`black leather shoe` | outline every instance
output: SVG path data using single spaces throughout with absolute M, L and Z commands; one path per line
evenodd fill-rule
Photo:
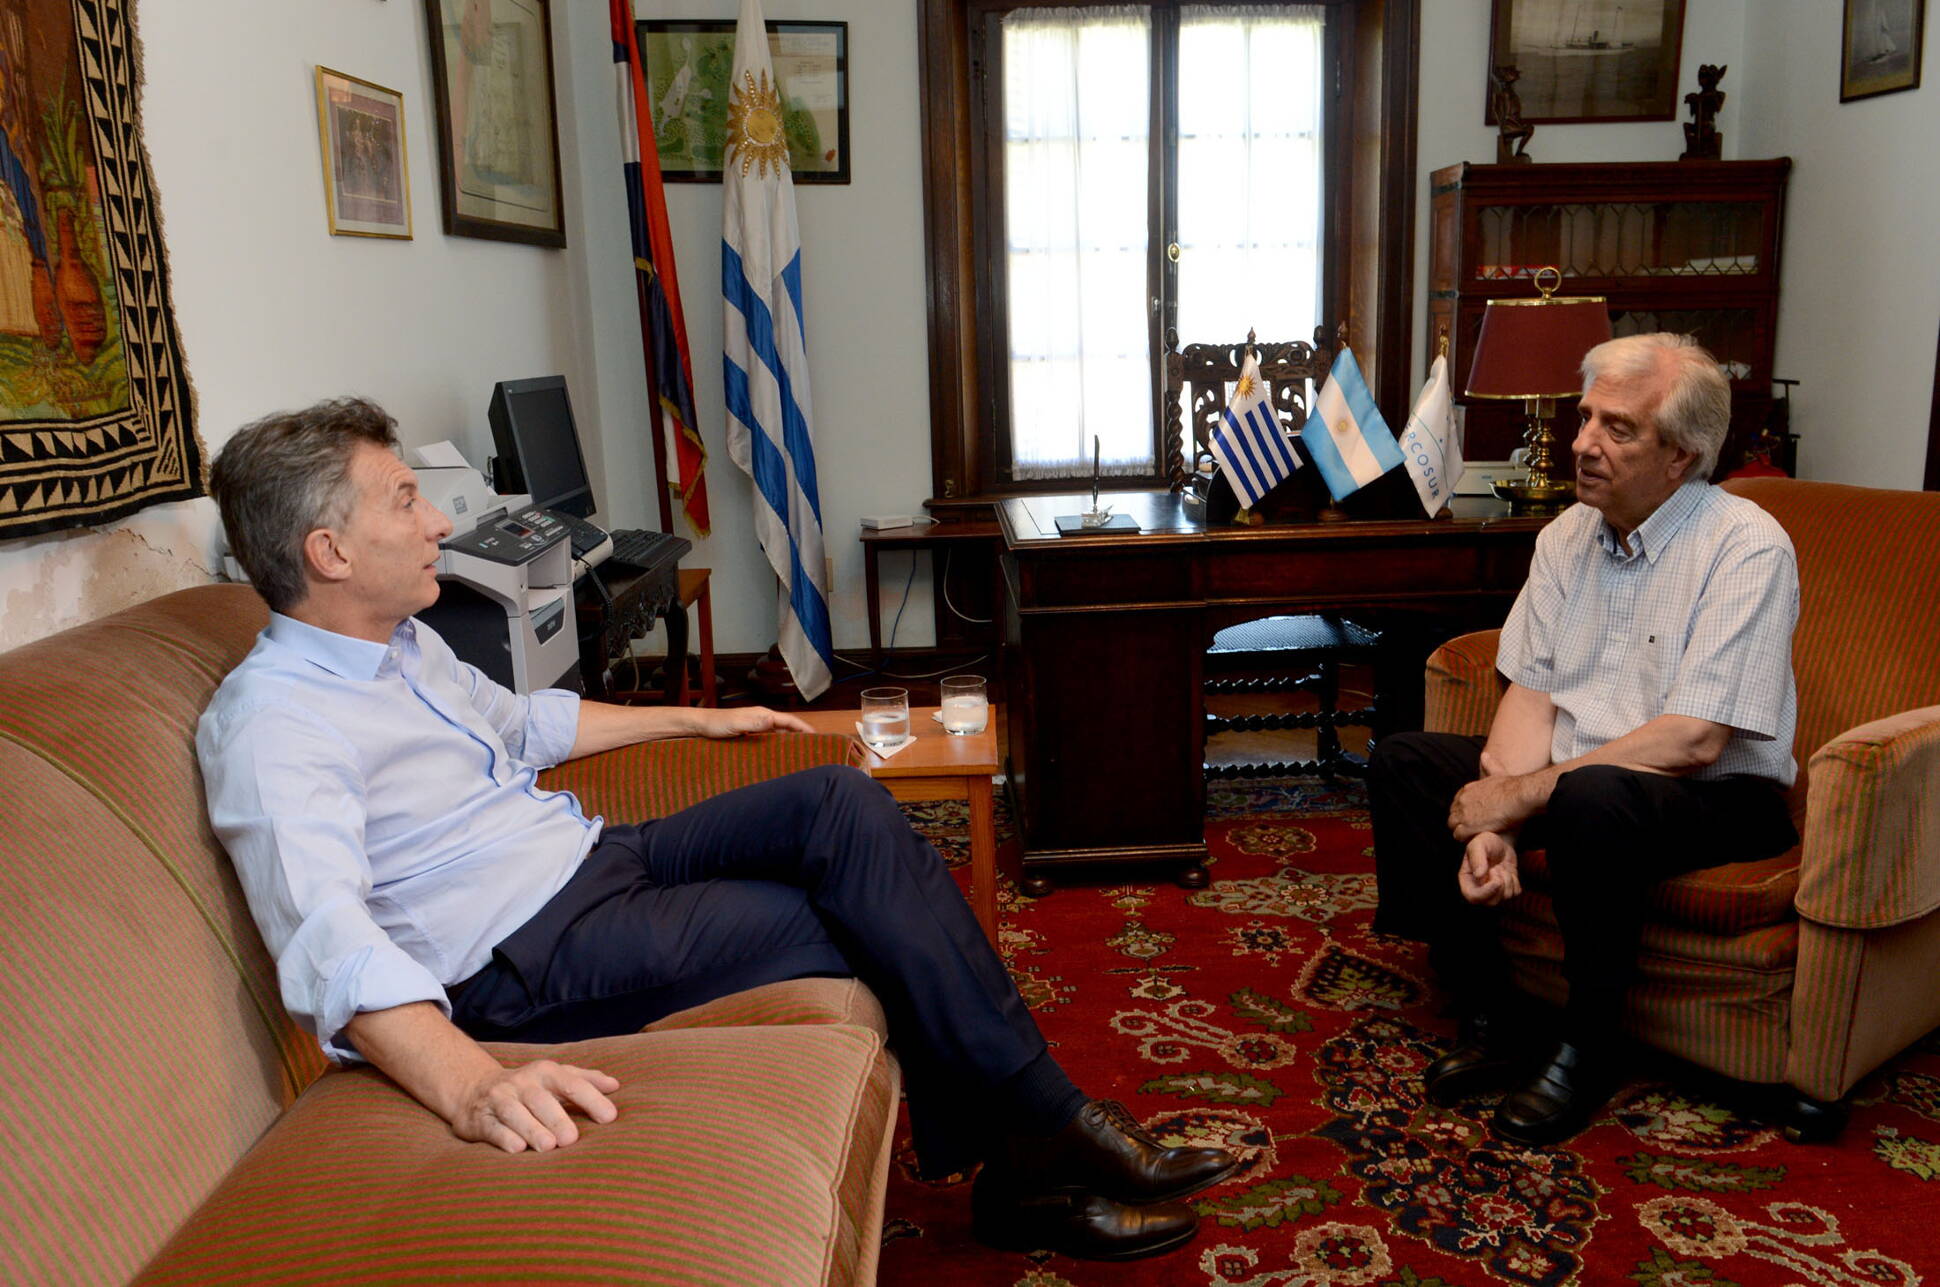
M 1467 1017 L 1461 1023 L 1456 1044 L 1450 1051 L 1428 1066 L 1423 1075 L 1425 1093 L 1432 1102 L 1445 1106 L 1467 1097 L 1499 1089 L 1507 1084 L 1516 1065 L 1513 1048 L 1501 1030 L 1500 1022 L 1488 1014 Z
M 1161 1254 L 1187 1244 L 1195 1234 L 1198 1216 L 1182 1203 L 1126 1204 L 1072 1186 L 1019 1190 L 985 1169 L 972 1188 L 972 1231 L 977 1240 L 996 1249 L 1025 1252 L 1047 1250 L 1086 1260 L 1123 1261 Z
M 1607 1102 L 1618 1084 L 1611 1057 L 1592 1058 L 1578 1047 L 1563 1041 L 1529 1081 L 1505 1097 L 1495 1112 L 1492 1124 L 1498 1134 L 1522 1144 L 1545 1145 L 1560 1142 L 1578 1133 Z
M 1177 1201 L 1228 1177 L 1239 1165 L 1239 1158 L 1220 1148 L 1166 1148 L 1144 1130 L 1122 1105 L 1114 1101 L 1091 1100 L 1062 1130 L 1050 1137 L 1011 1136 L 1003 1154 L 985 1167 L 1016 1187 L 1044 1189 L 1072 1186 L 1122 1202 L 1136 1204 Z

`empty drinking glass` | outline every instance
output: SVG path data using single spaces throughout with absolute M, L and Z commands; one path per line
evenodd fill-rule
M 860 696 L 861 735 L 864 742 L 871 750 L 881 753 L 900 747 L 910 736 L 908 692 L 905 688 L 874 688 L 864 690 Z
M 944 679 L 941 684 L 941 721 L 946 732 L 953 735 L 969 735 L 983 732 L 987 725 L 989 711 L 985 678 L 972 675 L 960 675 Z

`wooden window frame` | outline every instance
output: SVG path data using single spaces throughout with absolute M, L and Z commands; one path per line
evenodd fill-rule
M 977 26 L 995 9 L 1067 0 L 920 0 L 919 23 L 932 445 L 932 494 L 937 501 L 981 503 L 999 495 L 1071 488 L 1067 481 L 1009 482 L 1000 477 L 997 434 L 985 431 L 985 409 L 1002 398 L 1008 381 L 996 367 L 1006 355 L 1000 275 L 976 271 L 988 249 L 983 239 L 1001 226 L 1001 193 L 975 191 L 976 155 L 1002 142 L 978 135 L 992 118 L 978 98 L 994 89 L 995 78 L 978 64 Z M 1327 185 L 1323 235 L 1348 253 L 1333 255 L 1323 282 L 1323 323 L 1344 324 L 1380 405 L 1401 409 L 1410 398 L 1419 0 L 1309 0 L 1342 10 L 1329 25 L 1329 52 L 1340 79 L 1329 113 L 1327 174 L 1343 178 Z M 1176 191 L 1165 191 L 1155 173 L 1150 202 L 1176 210 Z M 1149 316 L 1154 353 L 1161 352 L 1166 317 Z M 1114 479 L 1120 485 L 1164 485 L 1162 472 L 1149 479 Z M 1152 404 L 1157 407 L 1162 376 L 1154 363 Z M 1172 78 L 1155 64 L 1155 85 L 1168 87 Z M 1353 164 L 1364 157 L 1378 161 L 1372 167 Z M 1154 126 L 1163 118 L 1155 95 Z

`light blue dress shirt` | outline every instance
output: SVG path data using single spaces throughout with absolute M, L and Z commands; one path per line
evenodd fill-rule
M 577 734 L 579 697 L 555 688 L 520 698 L 457 658 L 436 632 L 418 621 L 403 622 L 387 645 L 336 634 L 274 613 L 249 655 L 223 682 L 198 724 L 197 747 L 213 827 L 233 860 L 260 932 L 277 964 L 282 1001 L 334 1060 L 361 1058 L 341 1032 L 354 1014 L 428 1000 L 451 1013 L 444 986 L 465 979 L 487 963 L 493 947 L 537 912 L 566 882 L 600 835 L 601 819 L 588 819 L 570 794 L 537 789 L 536 771 L 565 759 Z
M 1717 761 L 1691 775 L 1699 779 L 1751 773 L 1789 787 L 1797 774 L 1792 749 L 1797 715 L 1790 646 L 1800 607 L 1795 554 L 1785 530 L 1758 505 L 1699 480 L 1682 485 L 1631 533 L 1627 552 L 1600 512 L 1582 503 L 1569 508 L 1539 533 L 1529 577 L 1503 627 L 1497 657 L 1498 671 L 1513 683 L 1548 694 L 1557 709 L 1551 752 L 1553 764 L 1575 759 L 1668 712 L 1727 725 L 1733 731 Z

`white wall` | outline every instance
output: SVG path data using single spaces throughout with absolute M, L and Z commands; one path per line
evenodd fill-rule
M 202 0 L 192 5 L 145 0 L 136 13 L 144 51 L 146 136 L 163 213 L 177 317 L 198 399 L 200 433 L 212 456 L 237 426 L 266 412 L 349 391 L 373 396 L 397 416 L 406 445 L 451 437 L 479 464 L 490 452 L 484 407 L 496 379 L 566 372 L 609 525 L 658 526 L 650 431 L 619 158 L 607 8 L 593 0 L 553 5 L 569 249 L 563 252 L 444 235 L 441 231 L 424 7 L 408 0 Z M 916 512 L 930 485 L 915 4 L 770 0 L 767 16 L 850 21 L 852 185 L 799 188 L 811 372 L 825 528 L 837 575 L 832 606 L 839 649 L 867 642 L 857 518 L 864 511 Z M 210 501 L 156 507 L 107 529 L 12 541 L 0 548 L 0 648 L 212 576 L 216 521 Z M 775 583 L 751 536 L 748 480 L 728 461 L 720 386 L 719 185 L 668 185 L 713 501 L 714 537 L 699 543 L 690 565 L 711 567 L 716 646 L 725 651 L 763 651 L 775 638 Z M 312 75 L 317 62 L 404 91 L 416 239 L 396 243 L 326 235 Z M 926 574 L 909 606 L 899 642 L 921 644 L 932 637 Z M 662 16 L 732 18 L 731 0 L 653 6 Z M 884 568 L 894 579 L 906 565 L 892 556 Z
M 1799 473 L 1810 478 L 1895 488 L 1920 488 L 1933 389 L 1936 333 L 1940 326 L 1940 110 L 1940 43 L 1933 34 L 1940 8 L 1928 5 L 1923 87 L 1842 104 L 1838 101 L 1841 6 L 1821 0 L 1760 0 L 1747 33 L 1747 112 L 1739 118 L 1749 155 L 1790 155 L 1794 161 L 1789 190 L 1777 359 L 1777 374 L 1802 381 L 1793 392 L 1792 428 L 1800 434 Z
M 442 235 L 423 7 L 415 4 L 201 0 L 194 4 L 148 2 L 136 11 L 144 70 L 144 130 L 163 219 L 176 314 L 196 395 L 200 435 L 212 455 L 239 425 L 269 411 L 351 391 L 376 398 L 398 418 L 407 444 L 451 436 L 475 452 L 490 440 L 482 414 L 493 379 L 574 367 L 566 257 L 558 252 Z M 109 528 L 10 541 L 0 548 L 0 646 L 10 646 L 159 593 L 210 579 L 217 519 L 207 499 L 155 507 Z M 328 236 L 313 81 L 318 63 L 403 91 L 415 239 L 407 242 Z

